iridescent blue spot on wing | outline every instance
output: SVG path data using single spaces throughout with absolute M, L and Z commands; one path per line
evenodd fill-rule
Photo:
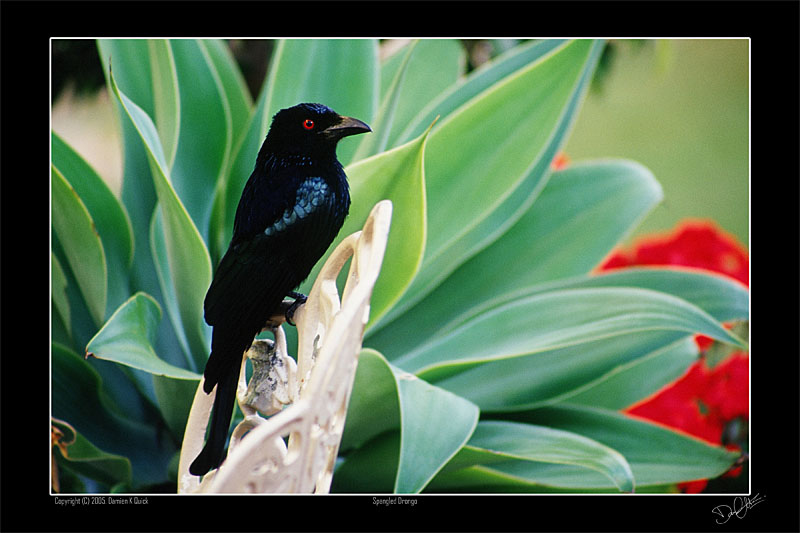
M 264 234 L 268 236 L 284 230 L 298 220 L 306 217 L 326 201 L 330 193 L 330 188 L 323 178 L 313 177 L 305 180 L 300 186 L 297 191 L 294 205 L 286 210 L 278 220 L 264 230 Z

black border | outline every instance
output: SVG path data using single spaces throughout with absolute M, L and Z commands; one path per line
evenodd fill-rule
M 2 244 L 0 273 L 6 289 L 2 300 L 1 413 L 0 450 L 2 454 L 0 516 L 2 531 L 415 531 L 798 531 L 798 333 L 798 183 L 798 33 L 798 2 L 295 2 L 1 2 L 2 131 Z M 36 419 L 47 408 L 47 335 L 48 223 L 49 71 L 49 37 L 84 37 L 165 36 L 258 37 L 262 36 L 483 37 L 531 36 L 652 37 L 748 37 L 752 39 L 751 271 L 752 303 L 752 491 L 765 499 L 745 516 L 717 527 L 712 507 L 731 504 L 733 496 L 415 496 L 417 505 L 377 506 L 371 496 L 332 496 L 210 497 L 148 496 L 147 506 L 58 506 L 40 482 L 47 476 L 47 462 L 31 456 L 30 450 L 39 450 Z M 246 518 L 229 522 L 228 517 L 241 513 Z M 34 290 L 11 290 L 16 285 Z

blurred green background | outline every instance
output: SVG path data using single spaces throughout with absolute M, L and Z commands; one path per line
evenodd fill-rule
M 672 229 L 678 221 L 687 217 L 712 219 L 725 231 L 734 235 L 745 248 L 749 245 L 749 40 L 692 39 L 688 40 L 628 41 L 612 41 L 611 64 L 587 98 L 565 150 L 571 160 L 612 156 L 630 158 L 647 166 L 663 186 L 665 199 L 638 227 L 633 237 L 645 233 Z
M 749 41 L 745 39 L 684 39 L 675 40 L 611 40 L 598 77 L 576 121 L 565 151 L 572 162 L 587 158 L 620 157 L 632 159 L 649 167 L 664 188 L 665 200 L 640 225 L 629 241 L 644 233 L 670 230 L 685 217 L 713 219 L 721 229 L 734 235 L 745 247 L 749 246 Z M 118 135 L 109 98 L 104 89 L 92 96 L 75 94 L 88 79 L 103 84 L 94 41 L 53 41 L 53 129 L 74 146 L 117 191 L 121 166 Z M 256 94 L 269 57 L 270 42 L 232 41 L 232 47 L 253 90 Z M 513 41 L 499 41 L 482 47 L 483 41 L 465 40 L 472 68 Z M 77 71 L 96 63 L 95 74 Z M 65 74 L 64 92 L 55 88 Z M 397 43 L 386 42 L 385 49 Z

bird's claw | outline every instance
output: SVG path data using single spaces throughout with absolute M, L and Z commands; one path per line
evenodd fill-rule
M 292 297 L 296 300 L 290 304 L 285 313 L 286 322 L 293 326 L 297 327 L 293 320 L 294 314 L 301 305 L 305 304 L 307 300 L 307 296 L 303 294 L 296 292 L 292 292 L 288 295 Z

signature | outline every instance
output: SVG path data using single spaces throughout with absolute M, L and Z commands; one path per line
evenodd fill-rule
M 733 503 L 733 507 L 726 505 L 719 505 L 713 508 L 711 512 L 721 517 L 716 519 L 716 524 L 725 524 L 733 515 L 740 519 L 746 515 L 747 511 L 763 501 L 764 501 L 765 497 L 761 497 L 758 493 L 751 497 L 735 497 Z

